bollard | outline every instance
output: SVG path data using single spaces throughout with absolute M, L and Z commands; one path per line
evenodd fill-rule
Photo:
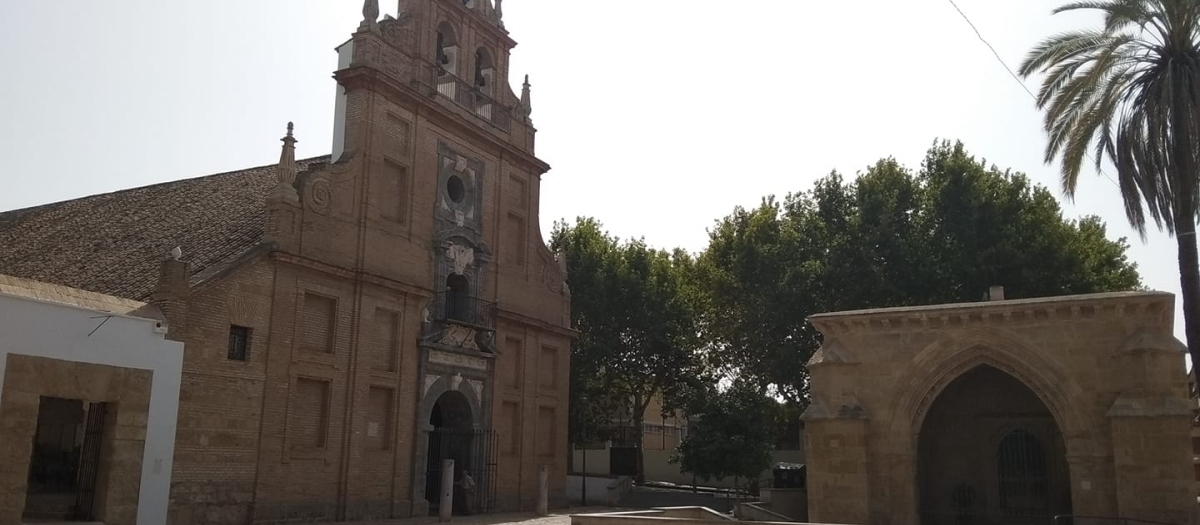
M 540 516 L 548 516 L 548 465 L 541 465 L 539 468 L 538 480 L 539 488 L 536 513 Z
M 455 463 L 453 459 L 447 459 L 442 461 L 441 480 L 441 490 L 439 508 L 439 522 L 447 522 L 451 521 L 453 506 L 454 473 Z

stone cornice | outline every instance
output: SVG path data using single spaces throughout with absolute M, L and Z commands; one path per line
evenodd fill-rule
M 1106 413 L 1107 418 L 1119 418 L 1126 417 L 1130 418 L 1145 417 L 1189 417 L 1193 415 L 1191 404 L 1187 400 L 1176 398 L 1166 398 L 1162 397 L 1146 398 L 1133 397 L 1122 394 L 1112 405 Z
M 542 320 L 537 319 L 509 310 L 498 308 L 497 313 L 498 317 L 507 321 L 526 325 L 552 332 L 573 339 L 577 339 L 580 333 L 576 330 L 566 327 L 554 325 Z
M 1017 325 L 1040 321 L 1106 318 L 1117 319 L 1134 315 L 1161 315 L 1165 324 L 1173 319 L 1174 295 L 1166 292 L 1117 292 L 1109 293 L 1030 299 L 864 310 L 820 314 L 809 317 L 809 322 L 826 336 L 852 332 L 886 332 L 965 327 L 985 325 L 992 326 Z

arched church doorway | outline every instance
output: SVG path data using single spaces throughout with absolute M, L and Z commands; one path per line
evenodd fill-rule
M 1052 413 L 1035 393 L 1013 376 L 989 366 L 980 366 L 965 373 L 949 384 L 933 403 L 922 424 L 918 438 L 919 509 L 921 525 L 1052 525 L 1054 515 L 1070 513 L 1071 500 L 1069 474 L 1065 458 L 1064 440 Z
M 478 427 L 469 401 L 463 393 L 452 390 L 442 394 L 432 406 L 428 422 L 433 428 L 429 435 L 426 463 L 426 478 L 425 497 L 432 512 L 436 512 L 440 504 L 440 494 L 443 460 L 454 459 L 454 513 L 465 514 L 490 511 L 494 504 L 494 493 L 496 440 L 492 432 Z

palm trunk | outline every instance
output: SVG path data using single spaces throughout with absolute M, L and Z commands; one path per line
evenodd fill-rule
M 1182 220 L 1176 221 L 1176 238 L 1178 245 L 1178 257 L 1187 349 L 1192 362 L 1192 374 L 1200 386 L 1200 375 L 1197 375 L 1200 363 L 1200 259 L 1197 252 L 1196 227 L 1193 215 L 1180 213 Z

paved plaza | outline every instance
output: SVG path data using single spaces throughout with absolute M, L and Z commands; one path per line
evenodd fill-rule
M 449 525 L 570 525 L 570 514 L 597 512 L 612 512 L 614 508 L 602 507 L 575 507 L 573 508 L 552 510 L 549 516 L 539 517 L 532 513 L 485 514 L 470 516 L 455 516 Z M 428 525 L 438 524 L 437 516 L 426 517 L 392 520 L 353 522 L 340 522 L 339 525 Z M 326 525 L 334 522 L 324 522 L 316 525 Z

